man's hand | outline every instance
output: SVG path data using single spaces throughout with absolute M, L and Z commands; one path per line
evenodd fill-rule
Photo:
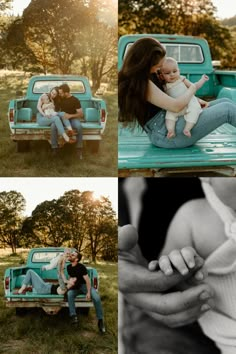
M 64 119 L 70 119 L 71 118 L 71 114 L 65 113 L 63 116 Z
M 86 296 L 86 300 L 90 301 L 91 299 L 91 297 L 90 292 L 87 292 Z
M 147 262 L 143 257 L 137 243 L 137 232 L 130 224 L 119 228 L 119 289 L 123 294 L 124 299 L 131 304 L 140 308 L 154 318 L 171 327 L 181 326 L 193 322 L 203 313 L 211 308 L 214 304 L 213 299 L 213 292 L 209 285 L 205 284 L 199 284 L 193 287 L 183 291 L 173 291 L 173 287 L 189 277 L 195 272 L 203 266 L 204 261 L 198 256 L 195 260 L 196 264 L 194 268 L 190 270 L 188 275 L 184 276 L 175 271 L 167 277 L 162 271 L 150 272 L 147 268 Z

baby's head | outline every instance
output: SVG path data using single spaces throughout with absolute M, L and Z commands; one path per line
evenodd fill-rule
M 179 70 L 177 61 L 174 58 L 170 57 L 166 57 L 164 61 L 160 70 L 161 75 L 165 82 L 170 83 L 172 83 L 179 79 L 180 75 L 180 71 Z
M 71 249 L 69 248 L 64 248 L 63 256 L 66 258 L 69 258 L 70 252 L 71 254 Z
M 42 102 L 43 104 L 47 104 L 50 103 L 50 102 L 49 98 L 47 94 L 44 94 L 42 97 Z

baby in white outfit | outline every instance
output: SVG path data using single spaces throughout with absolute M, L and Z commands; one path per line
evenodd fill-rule
M 161 77 L 165 82 L 164 88 L 166 93 L 170 96 L 175 98 L 180 96 L 184 94 L 189 86 L 189 81 L 185 77 L 180 75 L 180 71 L 178 67 L 177 61 L 173 58 L 167 57 L 164 62 L 162 66 L 160 71 Z M 169 139 L 175 137 L 175 125 L 177 120 L 179 116 L 184 116 L 186 123 L 183 132 L 186 136 L 191 137 L 191 130 L 196 123 L 201 112 L 202 111 L 201 106 L 197 98 L 193 96 L 188 105 L 181 111 L 177 113 L 169 111 L 166 112 L 166 125 L 168 132 L 167 136 Z M 203 84 L 210 79 L 205 75 L 198 81 L 202 81 L 202 85 Z

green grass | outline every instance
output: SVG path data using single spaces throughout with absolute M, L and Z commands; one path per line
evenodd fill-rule
M 103 335 L 100 334 L 97 327 L 97 322 L 94 308 L 90 309 L 89 315 L 85 316 L 79 315 L 79 326 L 76 327 L 70 324 L 67 308 L 61 311 L 57 315 L 51 316 L 47 315 L 40 309 L 33 309 L 23 317 L 15 316 L 15 309 L 10 309 L 5 306 L 3 287 L 1 282 L 0 295 L 0 340 L 1 344 L 0 353 L 29 354 L 60 354 L 64 353 L 93 354 L 113 354 L 117 353 L 117 264 L 111 263 L 92 265 L 98 269 L 100 282 L 100 287 L 99 292 L 101 296 L 105 317 L 107 332 Z M 26 252 L 21 252 L 13 256 L 5 252 L 4 255 L 1 251 L 0 258 L 0 275 L 3 280 L 5 268 L 9 267 L 16 266 L 22 263 L 22 259 L 26 257 Z
M 63 147 L 60 152 L 60 156 L 53 159 L 51 155 L 50 144 L 47 142 L 38 142 L 40 141 L 31 142 L 31 148 L 29 152 L 20 153 L 16 152 L 16 144 L 10 138 L 10 131 L 7 116 L 9 100 L 15 98 L 16 90 L 26 90 L 28 79 L 21 75 L 7 75 L 0 73 L 0 126 L 1 138 L 0 155 L 1 163 L 0 176 L 7 177 L 117 177 L 117 94 L 113 92 L 108 92 L 103 97 L 107 104 L 108 114 L 108 118 L 106 127 L 98 153 L 94 154 L 84 147 L 84 160 L 77 160 L 74 146 L 68 144 Z

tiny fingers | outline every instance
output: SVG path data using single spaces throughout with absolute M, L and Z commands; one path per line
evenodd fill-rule
M 194 268 L 196 264 L 195 261 L 194 256 L 195 258 L 196 252 L 192 247 L 186 247 L 182 249 L 180 250 L 182 251 L 180 251 L 186 264 L 190 269 Z
M 184 275 L 188 274 L 189 270 L 189 269 L 186 263 L 183 255 L 182 252 L 184 249 L 180 250 L 182 251 L 177 250 L 173 250 L 169 255 L 169 260 L 170 258 L 171 263 L 177 270 L 180 274 Z M 187 253 L 187 257 L 190 261 L 190 264 L 192 261 L 189 253 L 187 252 L 183 251 L 184 255 Z
M 169 257 L 170 256 L 166 256 L 164 255 L 160 257 L 159 262 L 159 266 L 161 270 L 162 270 L 165 275 L 169 275 L 173 274 L 173 271 Z

